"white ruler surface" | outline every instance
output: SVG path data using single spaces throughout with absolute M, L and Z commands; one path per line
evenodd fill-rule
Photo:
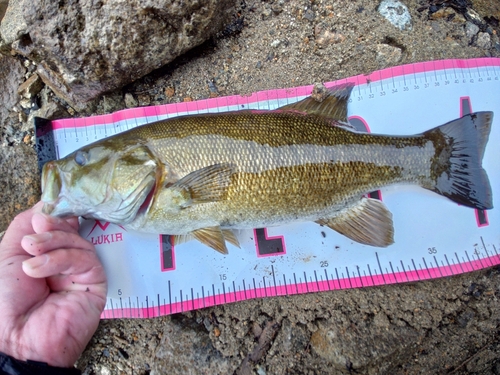
M 108 301 L 102 318 L 153 317 L 247 299 L 414 281 L 454 275 L 500 264 L 500 170 L 498 145 L 500 141 L 500 59 L 484 59 L 435 61 L 401 66 L 325 84 L 329 86 L 348 81 L 355 84 L 349 103 L 349 115 L 352 124 L 359 129 L 377 133 L 407 135 L 419 133 L 474 111 L 494 111 L 495 117 L 483 162 L 492 186 L 494 209 L 484 212 L 460 206 L 438 195 L 417 187 L 405 186 L 389 187 L 373 194 L 382 199 L 392 213 L 395 227 L 395 244 L 383 249 L 358 244 L 329 229 L 313 223 L 294 224 L 264 229 L 243 230 L 238 233 L 241 249 L 229 245 L 229 255 L 224 256 L 195 241 L 176 246 L 169 235 L 148 235 L 126 230 L 117 225 L 91 220 L 83 220 L 80 234 L 95 244 L 109 279 Z M 53 155 L 61 157 L 91 142 L 149 122 L 180 115 L 253 108 L 272 109 L 302 99 L 310 93 L 312 86 L 260 92 L 248 97 L 232 96 L 185 103 L 130 109 L 108 115 L 48 122 L 38 121 L 37 133 L 40 163 Z

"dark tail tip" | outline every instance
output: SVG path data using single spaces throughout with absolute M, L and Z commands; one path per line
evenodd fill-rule
M 436 149 L 435 159 L 432 165 L 432 170 L 435 180 L 434 191 L 449 198 L 457 203 L 477 209 L 493 209 L 492 198 L 492 191 L 486 171 L 482 167 L 482 160 L 490 132 L 494 112 L 475 112 L 424 133 L 425 137 L 432 140 Z

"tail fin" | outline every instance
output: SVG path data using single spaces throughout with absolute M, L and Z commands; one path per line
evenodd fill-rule
M 435 180 L 435 185 L 431 190 L 443 195 L 460 204 L 479 209 L 493 209 L 491 187 L 486 172 L 482 167 L 482 159 L 490 131 L 494 112 L 475 112 L 423 133 L 425 138 L 432 140 L 436 149 L 436 153 L 432 165 L 431 173 Z

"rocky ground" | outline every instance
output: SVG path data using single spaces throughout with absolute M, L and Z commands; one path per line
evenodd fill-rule
M 213 374 L 218 373 L 255 374 L 375 374 L 382 373 L 405 374 L 429 373 L 450 374 L 500 374 L 500 267 L 454 277 L 410 284 L 246 301 L 157 319 L 104 321 L 78 363 L 84 374 Z M 404 7 L 395 6 L 400 26 L 391 23 L 378 12 L 379 1 L 364 0 L 342 1 L 277 0 L 241 2 L 231 24 L 214 38 L 128 86 L 100 97 L 77 111 L 59 98 L 35 76 L 35 62 L 19 55 L 0 57 L 0 80 L 3 86 L 0 137 L 0 202 L 3 214 L 0 220 L 1 233 L 15 214 L 39 200 L 39 186 L 31 118 L 36 114 L 52 118 L 107 113 L 123 108 L 183 101 L 234 94 L 248 94 L 259 90 L 296 86 L 337 79 L 395 65 L 435 59 L 500 56 L 499 31 L 500 3 L 488 1 L 429 1 L 405 0 L 411 20 L 406 19 Z

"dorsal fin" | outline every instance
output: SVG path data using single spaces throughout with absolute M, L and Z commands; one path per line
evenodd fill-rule
M 347 114 L 347 103 L 354 85 L 353 83 L 346 83 L 330 88 L 325 92 L 318 95 L 313 94 L 310 96 L 298 102 L 280 107 L 279 110 L 293 110 L 309 114 L 312 114 L 341 122 L 348 123 Z

